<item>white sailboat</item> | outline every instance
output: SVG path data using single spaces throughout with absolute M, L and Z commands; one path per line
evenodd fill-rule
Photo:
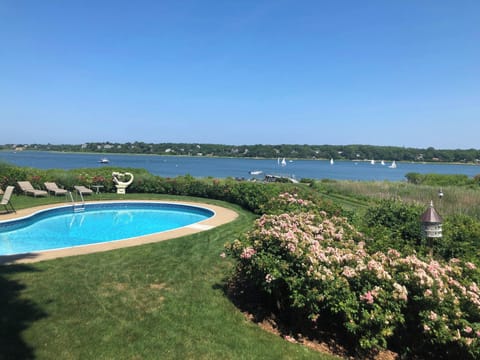
M 397 166 L 395 161 L 396 160 L 392 161 L 392 164 L 388 167 L 390 168 L 394 168 L 392 169 L 397 168 Z
M 286 160 L 284 157 L 281 162 L 281 166 L 283 167 L 287 165 Z
M 370 161 L 371 165 L 375 165 L 375 160 L 373 159 Z
M 384 166 L 385 166 L 385 164 L 384 160 L 381 160 L 381 165 Z
M 334 163 L 334 161 L 332 157 L 330 160 L 330 164 L 333 165 Z

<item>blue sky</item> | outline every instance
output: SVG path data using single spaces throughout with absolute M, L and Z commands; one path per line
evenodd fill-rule
M 451 0 L 337 0 L 220 0 L 128 1 L 0 0 L 0 143 L 34 143 L 75 144 L 97 141 L 126 142 L 130 141 L 238 144 L 364 144 L 440 148 L 480 148 L 480 1 Z

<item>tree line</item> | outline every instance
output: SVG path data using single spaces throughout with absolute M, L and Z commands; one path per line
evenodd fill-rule
M 112 153 L 146 154 L 198 156 L 235 157 L 262 158 L 273 158 L 282 157 L 298 159 L 319 159 L 350 160 L 369 160 L 435 162 L 480 163 L 480 150 L 474 149 L 436 149 L 432 147 L 424 148 L 417 148 L 386 146 L 364 145 L 294 145 L 290 144 L 268 145 L 233 145 L 189 143 L 156 143 L 134 142 L 121 143 L 105 142 L 92 142 L 76 145 L 63 144 L 59 145 L 47 144 L 10 144 L 0 145 L 1 150 L 25 150 Z

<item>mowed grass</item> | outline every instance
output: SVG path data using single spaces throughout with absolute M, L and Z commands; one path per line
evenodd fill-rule
M 269 333 L 247 320 L 225 295 L 222 284 L 232 269 L 231 262 L 220 257 L 225 242 L 233 240 L 252 226 L 253 215 L 229 204 L 211 201 L 215 204 L 232 208 L 239 213 L 239 218 L 233 222 L 206 232 L 153 244 L 82 256 L 71 257 L 31 264 L 0 265 L 0 307 L 1 315 L 0 342 L 0 358 L 11 359 L 316 359 L 332 358 L 296 344 L 292 344 L 275 335 Z M 13 199 L 18 208 L 49 202 L 54 198 L 34 199 L 18 196 Z M 159 199 L 192 200 L 191 198 L 144 195 L 126 195 L 130 199 Z M 91 199 L 119 198 L 112 194 L 105 194 Z

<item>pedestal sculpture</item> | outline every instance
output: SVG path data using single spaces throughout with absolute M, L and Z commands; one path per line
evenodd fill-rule
M 134 178 L 133 174 L 126 172 L 125 173 L 113 172 L 112 174 L 113 180 L 117 189 L 117 194 L 125 194 L 126 192 L 126 188 L 132 183 Z M 126 177 L 130 177 L 128 181 L 123 181 L 119 180 L 119 178 L 123 180 L 125 180 Z

